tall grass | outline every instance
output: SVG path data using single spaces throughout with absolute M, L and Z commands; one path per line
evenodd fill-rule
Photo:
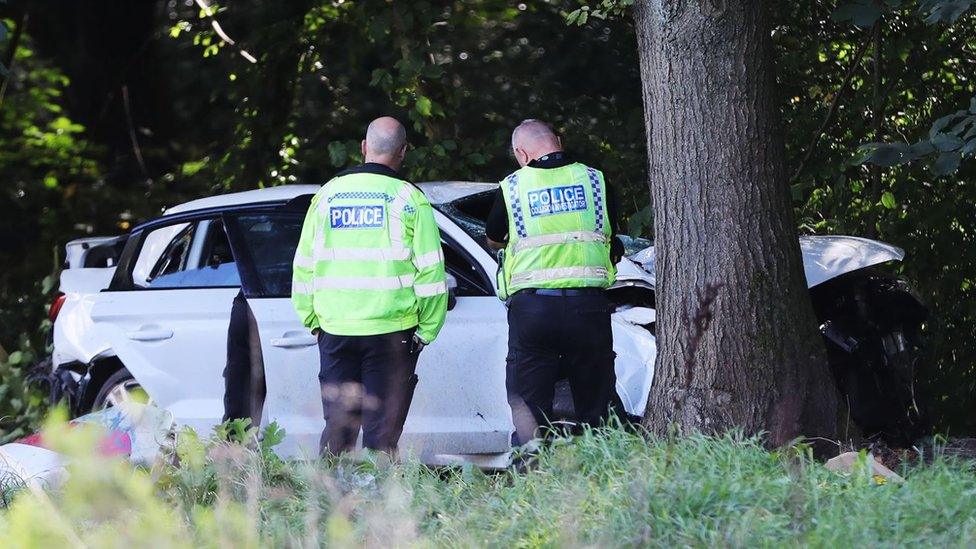
M 335 460 L 310 463 L 281 461 L 255 441 L 248 445 L 200 440 L 188 432 L 181 436 L 174 455 L 148 469 L 134 469 L 123 461 L 92 457 L 93 434 L 77 429 L 60 433 L 64 450 L 75 457 L 69 482 L 56 494 L 24 489 L 0 515 L 0 547 L 45 547 L 71 545 L 106 547 L 406 546 L 517 547 L 640 546 L 908 545 L 969 546 L 976 544 L 976 479 L 969 464 L 938 458 L 930 465 L 902 469 L 907 482 L 879 484 L 864 466 L 847 475 L 829 472 L 801 447 L 777 452 L 765 451 L 758 441 L 731 434 L 722 437 L 690 436 L 653 440 L 619 429 L 593 430 L 573 439 L 561 439 L 542 452 L 530 473 L 485 473 L 473 468 L 433 470 L 413 462 L 390 464 L 380 455 L 362 462 Z

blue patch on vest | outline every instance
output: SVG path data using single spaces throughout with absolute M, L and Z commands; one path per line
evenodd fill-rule
M 549 188 L 527 192 L 530 217 L 536 217 L 576 211 L 587 210 L 587 204 L 585 192 L 583 185 L 575 185 Z
M 374 205 L 368 206 L 334 206 L 329 208 L 330 223 L 331 229 L 370 229 L 383 228 L 385 219 L 385 210 L 384 206 Z

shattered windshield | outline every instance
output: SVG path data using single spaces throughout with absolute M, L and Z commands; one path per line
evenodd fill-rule
M 496 189 L 473 194 L 445 204 L 438 205 L 437 208 L 445 215 L 450 218 L 494 258 L 495 252 L 487 247 L 486 236 L 486 222 L 497 193 Z

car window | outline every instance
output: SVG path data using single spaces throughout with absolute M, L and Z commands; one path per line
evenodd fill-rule
M 232 287 L 240 285 L 240 278 L 221 219 L 207 219 L 198 221 L 180 223 L 155 229 L 144 237 L 143 243 L 132 272 L 132 287 L 145 289 L 178 288 Z
M 442 213 L 453 221 L 463 230 L 480 246 L 487 251 L 494 257 L 495 252 L 487 246 L 486 235 L 486 224 L 488 216 L 498 191 L 492 190 L 470 195 L 446 204 L 436 206 Z
M 458 285 L 456 291 L 457 296 L 495 296 L 491 282 L 469 254 L 452 241 L 442 240 L 442 247 L 444 254 L 446 271 L 456 278 Z
M 281 212 L 247 214 L 238 216 L 234 219 L 244 252 L 251 267 L 248 271 L 255 280 L 251 282 L 249 277 L 246 287 L 249 297 L 286 297 L 291 295 L 292 267 L 304 218 L 304 212 L 281 211 Z

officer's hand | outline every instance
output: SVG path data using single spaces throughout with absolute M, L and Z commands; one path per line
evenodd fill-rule
M 417 354 L 421 352 L 426 346 L 427 342 L 423 340 L 420 336 L 414 333 L 411 340 L 410 347 L 410 354 Z
M 312 328 L 311 334 L 317 337 L 322 333 L 322 330 L 319 328 L 314 328 L 313 330 Z

